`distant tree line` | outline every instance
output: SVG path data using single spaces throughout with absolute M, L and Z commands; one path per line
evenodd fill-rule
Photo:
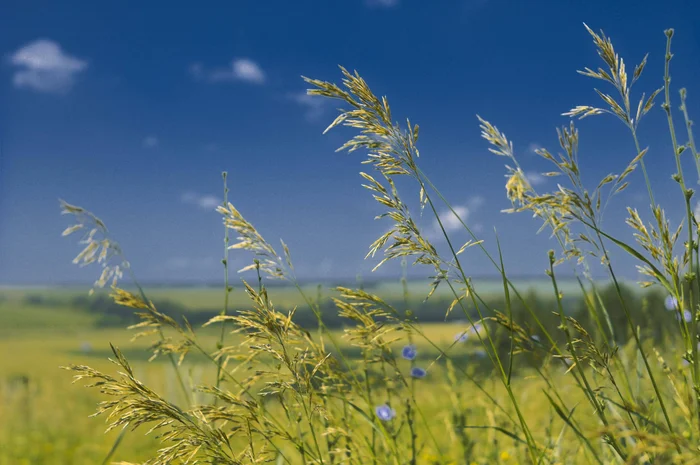
M 620 298 L 612 284 L 599 288 L 597 296 L 592 293 L 565 296 L 561 302 L 565 315 L 575 318 L 592 337 L 614 339 L 617 344 L 624 344 L 632 335 Z M 621 292 L 626 306 L 644 337 L 659 342 L 670 334 L 677 334 L 678 321 L 676 312 L 668 311 L 665 306 L 666 295 L 657 288 L 641 292 L 629 285 L 622 285 Z M 558 341 L 564 341 L 564 334 L 558 329 L 561 324 L 556 300 L 550 296 L 531 290 L 523 295 L 526 304 L 512 294 L 509 307 L 515 322 L 534 337 L 545 339 L 532 314 L 534 313 L 550 334 L 555 335 Z M 463 322 L 456 329 L 469 326 L 465 311 L 475 320 L 479 317 L 470 299 L 464 299 L 462 305 L 457 305 L 447 314 L 452 299 L 436 295 L 426 301 L 413 297 L 406 306 L 403 297 L 386 300 L 399 312 L 419 322 Z M 101 294 L 92 296 L 76 296 L 68 303 L 75 308 L 98 315 L 97 325 L 101 327 L 123 326 L 139 322 L 131 309 L 115 304 L 109 296 Z M 180 322 L 185 316 L 192 325 L 201 325 L 220 312 L 220 308 L 189 308 L 173 300 L 162 299 L 153 302 L 158 310 L 169 315 Z M 326 326 L 337 329 L 350 322 L 340 317 L 332 300 L 327 296 L 319 302 Z M 46 306 L 66 306 L 65 299 L 38 294 L 29 294 L 24 298 L 27 304 Z M 301 306 L 293 317 L 298 324 L 311 329 L 317 327 L 317 319 L 310 309 Z M 484 298 L 486 306 L 510 316 L 503 295 Z M 503 344 L 509 345 L 507 331 L 497 331 Z M 493 316 L 484 306 L 480 304 L 483 316 Z M 286 312 L 291 309 L 277 305 L 279 311 Z M 231 308 L 231 313 L 245 308 Z M 607 314 L 599 310 L 604 306 L 607 310 Z M 590 306 L 598 310 L 591 312 Z

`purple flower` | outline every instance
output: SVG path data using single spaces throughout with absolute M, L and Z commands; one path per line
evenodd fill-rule
M 417 351 L 416 346 L 411 344 L 412 345 L 407 345 L 403 347 L 402 352 L 402 357 L 407 360 L 414 360 L 417 354 Z
M 378 418 L 383 421 L 388 421 L 394 418 L 397 413 L 391 408 L 385 404 L 376 407 L 375 411 Z
M 468 339 L 468 333 L 465 331 L 455 335 L 454 340 L 458 342 L 466 342 Z
M 667 296 L 665 300 L 665 306 L 667 310 L 674 310 L 678 309 L 678 300 L 673 296 Z
M 427 373 L 425 369 L 417 367 L 413 367 L 411 370 L 411 376 L 415 378 L 423 378 L 425 377 Z

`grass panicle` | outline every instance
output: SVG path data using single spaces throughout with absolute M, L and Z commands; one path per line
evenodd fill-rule
M 516 154 L 515 145 L 496 125 L 478 115 L 479 128 L 491 154 L 505 160 L 505 195 L 511 204 L 505 214 L 528 212 L 540 220 L 559 249 L 549 251 L 546 273 L 552 296 L 550 308 L 543 311 L 508 277 L 500 237 L 480 236 L 462 219 L 421 167 L 418 124 L 395 122 L 387 97 L 378 97 L 358 72 L 341 68 L 341 85 L 305 77 L 311 95 L 334 99 L 345 106 L 325 132 L 342 125 L 354 133 L 337 151 L 363 152 L 362 185 L 384 211 L 376 219 L 389 222 L 388 230 L 370 244 L 365 259 L 378 259 L 375 270 L 393 259 L 402 262 L 402 300 L 390 301 L 358 284 L 357 288 L 336 286 L 330 295 L 308 293 L 297 279 L 289 247 L 282 241 L 280 255 L 231 202 L 224 172 L 224 202 L 217 208 L 224 225 L 224 296 L 222 309 L 199 329 L 186 318 L 170 316 L 149 299 L 102 221 L 85 209 L 61 201 L 62 212 L 76 219 L 62 235 L 83 233 L 76 265 L 100 264 L 103 270 L 93 289 L 110 285 L 112 301 L 135 311 L 137 336 L 154 335 L 151 361 L 162 355 L 169 357 L 185 396 L 174 401 L 139 379 L 123 352 L 111 345 L 119 375 L 111 375 L 80 364 L 67 367 L 108 399 L 99 404 L 95 415 L 105 415 L 111 429 L 155 431 L 161 447 L 146 464 L 187 463 L 238 464 L 458 464 L 517 463 L 534 465 L 595 464 L 700 464 L 700 402 L 698 221 L 691 203 L 694 195 L 682 167 L 681 154 L 691 154 L 700 177 L 700 158 L 694 141 L 685 88 L 676 112 L 670 97 L 671 30 L 666 31 L 664 86 L 634 95 L 649 61 L 645 55 L 630 73 L 609 37 L 586 26 L 603 65 L 578 71 L 613 91 L 595 89 L 602 106 L 579 105 L 562 114 L 571 120 L 556 130 L 560 154 L 541 147 L 535 152 L 553 168 L 542 175 L 560 180 L 550 192 L 538 192 Z M 655 200 L 645 161 L 666 155 L 642 147 L 643 121 L 662 93 L 672 148 L 673 179 L 679 185 L 686 219 L 676 224 Z M 582 136 L 573 118 L 613 115 L 632 137 L 628 159 L 592 186 L 582 181 L 589 166 L 579 147 Z M 436 340 L 415 315 L 407 281 L 407 266 L 427 267 L 432 275 L 425 300 L 446 289 L 445 318 L 464 318 L 452 341 Z M 645 278 L 641 286 L 661 288 L 674 312 L 663 346 L 643 317 L 661 304 L 644 300 L 637 306 L 619 279 L 610 256 L 612 249 L 630 255 Z M 640 166 L 651 204 L 648 212 L 628 206 L 625 223 L 634 233 L 631 245 L 612 233 L 604 212 L 634 181 Z M 495 305 L 469 273 L 468 260 L 481 252 L 500 277 L 502 299 Z M 248 300 L 245 308 L 232 308 L 229 269 L 231 253 L 248 253 L 253 260 L 239 272 L 256 272 L 257 282 L 240 280 Z M 196 357 L 213 368 L 214 379 L 186 388 L 180 373 L 186 360 Z M 263 277 L 285 281 L 297 291 L 306 310 L 274 303 L 276 288 L 266 286 Z M 576 313 L 569 306 L 557 269 L 570 265 L 582 295 L 582 308 Z M 443 206 L 456 215 L 469 239 L 460 246 L 438 212 Z M 591 278 L 593 265 L 605 271 L 612 285 L 605 291 Z M 427 235 L 417 218 L 432 214 L 440 236 Z M 315 317 L 315 327 L 299 324 L 298 311 L 308 311 Z M 343 331 L 327 325 L 329 306 L 333 306 Z M 118 286 L 126 270 L 137 292 Z M 681 143 L 674 118 L 681 118 L 687 142 Z M 218 324 L 216 339 L 206 338 L 206 331 Z M 119 436 L 108 457 L 118 453 Z M 237 242 L 230 244 L 229 232 L 237 234 Z

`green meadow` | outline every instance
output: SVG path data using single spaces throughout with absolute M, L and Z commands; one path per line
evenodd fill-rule
M 32 289 L 5 288 L 0 293 L 0 414 L 0 426 L 0 464 L 99 464 L 108 454 L 118 436 L 118 431 L 105 434 L 106 424 L 103 418 L 89 418 L 102 398 L 96 391 L 83 389 L 80 383 L 72 384 L 71 374 L 59 367 L 75 364 L 85 364 L 99 370 L 112 371 L 116 368 L 107 359 L 114 358 L 109 344 L 119 348 L 129 359 L 140 380 L 157 390 L 166 399 L 176 402 L 182 401 L 172 367 L 161 358 L 149 362 L 151 339 L 132 340 L 133 331 L 128 331 L 122 326 L 100 327 L 98 313 L 72 306 L 73 299 L 87 295 L 87 289 L 40 288 Z M 149 293 L 156 300 L 167 298 L 191 309 L 220 307 L 222 291 L 214 288 L 162 288 Z M 115 457 L 133 462 L 146 461 L 160 446 L 153 434 L 146 436 L 142 430 L 124 435 Z M 457 333 L 467 328 L 466 323 L 433 323 L 424 325 L 425 334 L 443 348 L 449 347 Z M 182 369 L 192 386 L 211 381 L 213 374 L 203 357 L 194 354 L 183 361 Z M 460 348 L 466 366 L 471 364 L 474 371 L 484 362 L 477 343 Z M 279 287 L 274 289 L 275 300 L 290 305 L 302 303 L 296 288 Z M 220 335 L 218 329 L 210 328 L 198 331 L 202 344 L 213 349 Z M 423 343 L 418 345 L 421 359 L 428 362 L 439 355 L 436 349 Z M 241 291 L 231 293 L 231 308 L 244 308 L 249 300 Z M 439 386 L 434 383 L 425 398 L 437 403 L 441 390 L 447 389 L 442 380 Z M 389 283 L 377 286 L 388 295 L 400 293 L 400 288 Z M 230 344 L 240 343 L 240 337 L 233 335 L 226 341 Z M 415 291 L 425 291 L 424 286 L 415 285 Z M 309 286 L 307 290 L 317 292 L 317 286 Z M 342 330 L 336 328 L 336 333 L 341 337 Z
M 103 417 L 91 417 L 98 402 L 106 399 L 95 390 L 82 388 L 82 383 L 73 384 L 70 372 L 60 368 L 71 364 L 84 365 L 109 373 L 116 373 L 119 369 L 107 359 L 114 358 L 110 344 L 118 348 L 129 361 L 137 378 L 169 402 L 183 402 L 175 371 L 163 355 L 150 361 L 153 336 L 132 340 L 136 332 L 113 320 L 106 325 L 100 307 L 89 307 L 85 302 L 101 302 L 100 293 L 88 298 L 86 288 L 4 288 L 0 294 L 0 395 L 0 443 L 0 464 L 101 464 L 105 457 L 139 463 L 153 456 L 161 446 L 155 434 L 140 430 L 119 436 L 119 431 L 104 432 L 107 426 Z M 455 346 L 455 337 L 470 328 L 464 317 L 445 322 L 446 290 L 437 290 L 424 311 L 432 313 L 435 321 L 418 324 L 423 338 L 414 341 L 418 353 L 415 363 L 431 368 L 429 377 L 420 388 L 421 408 L 437 429 L 454 420 L 452 414 L 456 402 L 469 412 L 468 422 L 475 427 L 468 435 L 476 443 L 471 453 L 478 463 L 522 463 L 524 451 L 523 439 L 504 434 L 508 429 L 489 396 L 498 399 L 499 408 L 511 415 L 515 414 L 501 398 L 506 395 L 481 345 L 473 336 Z M 546 355 L 533 356 L 521 354 L 513 381 L 525 403 L 529 420 L 549 434 L 557 434 L 561 455 L 566 453 L 565 441 L 574 441 L 549 404 L 538 393 L 546 386 L 536 379 L 537 369 Z M 156 302 L 175 302 L 188 310 L 190 316 L 221 307 L 222 290 L 214 288 L 156 288 L 148 294 Z M 367 290 L 409 308 L 421 308 L 430 286 L 423 282 L 399 283 L 376 283 Z M 200 354 L 190 352 L 179 367 L 188 388 L 199 402 L 207 402 L 207 396 L 196 393 L 196 386 L 215 382 L 210 361 Z M 285 286 L 272 286 L 270 290 L 271 300 L 284 309 L 305 304 L 299 290 Z M 340 341 L 340 349 L 355 363 L 361 364 L 361 352 L 344 334 L 343 327 L 351 327 L 346 320 L 330 330 Z M 551 375 L 567 394 L 569 402 L 585 400 L 565 372 L 567 367 L 554 368 Z M 547 308 L 547 282 L 532 280 L 518 283 L 521 288 L 530 290 L 529 296 L 542 295 L 537 304 Z M 220 337 L 219 328 L 197 328 L 197 337 L 202 346 L 214 350 Z M 307 285 L 302 290 L 323 303 L 340 294 L 329 287 Z M 251 299 L 235 285 L 229 303 L 232 312 L 251 307 Z M 499 283 L 486 280 L 479 286 L 486 300 L 499 301 Z M 575 282 L 564 282 L 562 286 L 569 296 L 573 313 L 582 295 Z M 441 350 L 449 352 L 451 360 L 463 374 L 453 374 L 461 381 L 455 386 L 441 357 Z M 449 451 L 463 432 L 454 431 L 448 436 L 440 437 L 438 442 Z M 234 346 L 245 342 L 240 335 L 227 334 L 225 343 Z M 437 454 L 425 452 L 422 463 L 440 463 Z M 398 358 L 404 342 L 389 343 L 390 349 Z M 660 309 L 661 318 L 672 319 L 666 309 Z M 128 317 L 133 310 L 122 306 L 123 317 Z M 643 292 L 634 291 L 640 299 Z M 319 333 L 311 331 L 316 340 Z

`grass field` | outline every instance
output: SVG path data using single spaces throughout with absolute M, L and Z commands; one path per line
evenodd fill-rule
M 71 374 L 58 367 L 70 364 L 84 364 L 107 373 L 115 373 L 116 367 L 106 360 L 113 356 L 109 344 L 117 346 L 131 363 L 137 378 L 159 393 L 163 398 L 176 403 L 182 401 L 173 368 L 161 357 L 149 363 L 149 338 L 132 341 L 130 332 L 121 328 L 95 328 L 95 316 L 64 304 L 80 292 L 76 289 L 10 289 L 0 293 L 0 398 L 0 417 L 4 419 L 0 431 L 0 464 L 100 464 L 114 443 L 119 432 L 104 433 L 106 426 L 103 418 L 89 418 L 98 402 L 105 399 L 96 392 L 71 383 Z M 444 363 L 430 364 L 440 357 L 438 349 L 421 339 L 415 341 L 418 351 L 417 364 L 430 367 L 430 377 L 420 393 L 421 407 L 428 417 L 428 423 L 440 428 L 453 419 L 448 418 L 452 402 L 464 403 L 472 425 L 492 424 L 494 429 L 508 426 L 486 398 L 485 392 L 501 400 L 506 394 L 496 377 L 489 375 L 491 365 L 475 338 L 452 348 L 455 335 L 468 328 L 462 323 L 434 323 L 420 325 L 425 337 L 442 350 L 450 351 L 451 358 L 470 379 L 462 377 L 459 387 L 448 379 Z M 537 432 L 544 436 L 553 434 L 551 428 L 557 428 L 566 440 L 570 434 L 541 396 L 542 380 L 533 380 L 534 371 L 520 370 L 513 382 L 533 424 L 543 429 Z M 479 463 L 517 463 L 524 453 L 523 445 L 495 429 L 476 430 L 468 435 L 476 443 L 474 455 L 483 459 Z M 151 457 L 158 447 L 157 440 L 140 430 L 125 436 L 113 458 L 137 463 Z M 158 289 L 150 295 L 181 302 L 194 307 L 216 305 L 217 289 Z M 186 356 L 182 369 L 190 386 L 213 382 L 214 375 L 211 364 L 199 353 Z M 565 367 L 554 368 L 553 378 L 561 381 L 561 392 L 568 392 L 567 401 L 582 400 L 581 393 L 564 374 Z M 219 334 L 218 328 L 206 328 L 197 332 L 201 345 L 214 351 Z M 272 288 L 272 299 L 296 303 L 296 299 L 289 289 Z M 358 353 L 342 339 L 342 330 L 336 330 L 346 356 L 359 357 Z M 39 295 L 52 306 L 27 304 L 27 297 Z M 399 289 L 386 284 L 372 290 L 378 293 L 398 293 Z M 449 448 L 450 442 L 459 440 L 454 430 L 451 437 L 440 437 L 439 442 Z M 242 339 L 235 335 L 228 337 L 227 344 L 235 345 Z M 507 402 L 499 402 L 504 412 L 513 413 Z M 245 301 L 239 297 L 234 304 L 245 305 Z M 559 452 L 563 454 L 567 451 L 563 441 Z M 401 346 L 393 344 L 393 350 L 400 352 Z M 455 401 L 455 393 L 464 397 Z M 198 401 L 206 400 L 199 394 Z M 430 416 L 433 411 L 441 415 Z
M 112 446 L 118 433 L 103 434 L 106 427 L 103 418 L 88 418 L 95 410 L 97 402 L 105 399 L 96 392 L 71 383 L 71 374 L 58 367 L 72 364 L 83 364 L 112 373 L 116 369 L 107 359 L 112 356 L 109 343 L 119 347 L 131 362 L 139 379 L 155 389 L 165 398 L 176 402 L 181 400 L 172 367 L 161 358 L 148 363 L 150 339 L 131 340 L 132 333 L 120 328 L 94 328 L 94 315 L 58 304 L 50 307 L 26 304 L 27 295 L 39 295 L 52 301 L 66 301 L 82 291 L 74 289 L 4 289 L 0 294 L 0 416 L 0 445 L 0 464 L 100 464 Z M 157 448 L 157 441 L 151 436 L 147 437 L 141 431 L 125 436 L 115 458 L 136 462 L 146 460 Z M 159 289 L 151 294 L 160 298 L 164 297 L 196 307 L 214 305 L 220 293 L 213 289 Z M 185 359 L 183 371 L 189 374 L 194 385 L 211 381 L 214 373 L 204 358 L 195 354 Z M 457 324 L 431 324 L 424 327 L 427 337 L 445 348 L 451 344 L 455 334 L 466 328 Z M 218 329 L 199 330 L 202 345 L 213 349 L 219 336 Z M 436 350 L 419 341 L 420 359 L 427 362 L 438 355 Z M 459 348 L 477 364 L 483 360 L 476 344 L 466 348 Z M 280 289 L 282 298 L 297 302 L 290 290 Z M 231 336 L 226 342 L 235 343 L 235 336 Z

